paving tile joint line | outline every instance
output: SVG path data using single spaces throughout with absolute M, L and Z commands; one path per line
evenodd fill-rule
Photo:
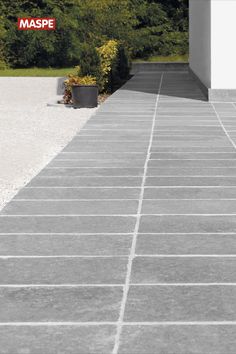
M 122 325 L 124 321 L 124 316 L 126 304 L 127 301 L 131 275 L 133 259 L 135 258 L 136 245 L 137 241 L 137 237 L 140 223 L 142 206 L 144 196 L 146 179 L 149 160 L 150 160 L 150 155 L 152 146 L 153 138 L 155 127 L 157 112 L 161 89 L 164 76 L 163 72 L 160 77 L 160 80 L 156 99 L 155 108 L 153 116 L 152 126 L 149 145 L 148 147 L 146 159 L 144 167 L 144 172 L 142 182 L 140 195 L 138 208 L 137 213 L 137 217 L 134 232 L 131 249 L 128 262 L 127 269 L 125 284 L 123 291 L 123 295 L 117 327 L 117 331 L 115 339 L 115 342 L 112 354 L 118 354 L 120 344 L 120 340 L 122 329 Z

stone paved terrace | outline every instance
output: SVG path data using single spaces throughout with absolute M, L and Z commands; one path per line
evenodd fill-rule
M 0 309 L 0 354 L 236 354 L 236 116 L 236 106 L 231 103 L 207 103 L 189 73 L 141 72 L 110 98 L 65 149 L 6 206 L 0 217 Z

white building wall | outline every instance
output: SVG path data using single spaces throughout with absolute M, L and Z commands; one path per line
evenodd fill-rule
M 190 29 L 190 67 L 206 87 L 211 87 L 211 0 L 189 0 Z
M 212 0 L 211 9 L 211 62 L 211 89 L 236 89 L 236 0 Z M 198 0 L 191 0 L 197 4 Z

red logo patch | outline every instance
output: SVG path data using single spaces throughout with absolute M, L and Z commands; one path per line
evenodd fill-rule
M 18 24 L 17 22 L 18 30 L 55 30 L 56 28 L 56 19 L 54 18 L 18 18 Z

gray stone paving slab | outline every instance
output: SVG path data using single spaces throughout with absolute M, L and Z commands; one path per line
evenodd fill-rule
M 183 200 L 180 199 L 176 200 L 143 200 L 142 213 L 145 214 L 175 214 L 176 212 L 179 214 L 236 214 L 236 200 L 206 200 L 208 199 L 202 200 Z
M 236 321 L 236 268 L 236 181 L 235 148 L 222 127 L 220 120 L 235 141 L 236 121 L 236 107 L 231 104 L 216 105 L 206 102 L 202 93 L 188 73 L 174 73 L 148 72 L 139 73 L 111 96 L 61 153 L 13 199 L 0 216 L 0 323 L 0 334 L 4 334 L 4 341 L 0 338 L 0 353 L 15 354 L 72 354 L 119 353 L 136 354 L 228 354 L 235 353 L 234 327 L 216 325 L 221 321 Z M 135 324 L 123 323 L 123 319 Z M 15 321 L 21 322 L 17 328 Z
M 170 257 L 166 258 L 164 257 L 136 257 L 133 262 L 131 281 L 131 283 L 141 283 L 145 284 L 156 283 L 167 283 L 165 284 L 177 283 L 236 283 L 236 258 L 223 258 L 204 257 L 198 256 L 200 257 Z
M 19 234 L 0 234 L 0 256 L 61 256 L 65 255 L 70 256 L 108 256 L 129 255 L 132 241 L 132 234 L 123 235 L 121 234 L 76 234 L 72 235 L 68 234 L 29 234 L 25 235 Z
M 118 199 L 139 199 L 140 193 L 140 188 L 126 188 L 124 187 L 120 188 L 113 187 L 115 188 L 72 188 L 47 188 L 41 187 L 43 188 L 24 188 L 15 196 L 14 201 L 20 199 L 35 199 L 33 200 L 49 199 L 53 200 L 56 199 L 63 200 L 70 199 L 68 200 L 79 199 L 85 199 L 92 200 L 97 199 L 101 200 Z M 236 190 L 235 193 L 236 196 Z
M 137 122 L 125 123 L 109 123 L 105 124 L 103 123 L 99 124 L 94 124 L 86 125 L 87 132 L 89 130 L 109 129 L 117 129 L 115 128 L 124 129 L 134 129 L 132 128 L 141 129 L 147 129 L 145 130 L 151 129 L 151 122 L 145 123 L 147 122 L 139 122 L 135 121 Z
M 157 145 L 160 141 L 160 144 L 162 141 L 165 145 L 166 142 L 172 142 L 177 144 L 180 143 L 184 143 L 188 142 L 192 143 L 196 143 L 196 144 L 201 142 L 203 146 L 206 142 L 206 139 L 210 144 L 210 142 L 215 144 L 219 147 L 219 143 L 226 143 L 227 146 L 229 142 L 227 137 L 207 137 L 207 140 L 205 136 L 201 137 L 195 137 L 191 136 L 189 137 L 175 136 L 170 137 L 164 136 L 158 136 L 153 138 L 153 146 Z
M 97 139 L 101 139 L 104 141 L 108 140 L 108 141 L 113 138 L 120 138 L 129 140 L 133 140 L 134 138 L 138 138 L 141 140 L 149 140 L 150 136 L 150 132 L 146 131 L 138 130 L 127 130 L 122 131 L 118 130 L 111 130 L 108 135 L 106 130 L 91 131 L 89 130 L 83 130 L 75 137 L 76 141 L 79 137 L 79 140 L 87 139 L 88 138 L 92 139 L 93 138 L 97 140 Z
M 80 152 L 108 152 L 112 151 L 117 152 L 143 152 L 147 151 L 148 143 L 121 143 L 105 143 L 101 144 L 101 143 L 86 144 L 74 142 L 72 142 L 62 151 L 69 152 L 77 151 Z
M 136 252 L 137 255 L 208 255 L 236 255 L 236 234 L 216 234 L 179 234 L 176 233 L 172 234 L 139 234 L 137 241 Z
M 171 146 L 167 147 L 161 147 L 161 146 L 155 148 L 155 151 L 151 151 L 152 153 L 163 152 L 185 152 L 183 153 L 190 152 L 201 152 L 214 153 L 221 152 L 219 153 L 235 152 L 235 149 L 232 147 L 216 147 L 218 146 L 212 147 L 192 146 L 180 147 L 174 146 L 176 147 Z
M 147 177 L 146 182 L 146 186 L 236 186 L 236 178 L 234 177 L 227 177 L 221 176 L 217 177 L 215 176 L 205 177 L 207 176 L 201 177 L 192 177 L 178 176 L 176 177 Z
M 61 168 L 46 168 L 37 176 L 61 176 L 65 177 L 70 176 L 121 176 L 142 176 L 143 174 L 143 168 L 138 168 L 134 167 L 130 168 L 118 168 L 120 167 L 114 168 L 79 168 L 73 167 L 69 168 L 63 167 L 59 167 Z
M 197 232 L 202 233 L 226 232 L 235 233 L 236 231 L 236 215 L 186 215 L 188 216 L 180 215 L 167 215 L 159 216 L 154 215 L 146 216 L 146 215 L 141 218 L 140 232 L 144 233 L 148 233 L 165 232 L 170 233 L 174 232 L 181 233 L 193 233 Z M 178 213 L 178 211 L 175 212 Z
M 30 187 L 137 187 L 141 186 L 142 177 L 97 177 L 78 177 L 68 176 L 66 177 L 37 177 L 32 180 L 28 185 Z
M 145 162 L 146 156 L 145 152 L 129 153 L 125 152 L 117 153 L 113 152 L 109 151 L 111 152 L 96 152 L 92 153 L 86 152 L 69 152 L 65 153 L 61 152 L 53 161 L 57 160 L 72 159 L 89 161 L 90 160 L 105 160 L 110 159 L 114 160 L 119 159 L 117 160 L 124 159 L 132 159 L 130 160 L 137 159 L 143 159 L 144 163 Z
M 132 215 L 136 214 L 136 212 L 138 205 L 138 200 L 103 200 L 95 201 L 97 200 L 83 201 L 67 201 L 63 200 L 59 201 L 54 200 L 50 201 L 39 201 L 13 201 L 5 207 L 2 213 L 4 215 L 96 215 L 94 214 L 101 215 L 126 215 L 130 214 Z
M 1 284 L 66 284 L 123 284 L 125 279 L 126 271 L 127 258 L 116 258 L 112 257 L 104 258 L 54 258 L 39 258 L 18 258 L 0 259 L 0 274 Z
M 215 176 L 213 177 L 222 176 L 236 176 L 236 167 L 192 167 L 188 166 L 186 167 L 172 167 L 174 168 L 169 167 L 165 167 L 149 168 L 147 172 L 148 177 L 149 176 L 202 176 L 200 177 L 207 176 Z M 193 164 L 193 166 L 197 166 L 195 165 Z
M 234 187 L 224 188 L 226 187 L 192 187 L 184 188 L 186 187 L 174 188 L 176 187 L 167 188 L 163 187 L 157 188 L 148 187 L 150 188 L 145 188 L 144 197 L 146 199 L 216 199 L 236 199 L 236 188 Z
M 170 120 L 171 119 L 167 120 L 166 118 L 164 119 L 159 119 L 158 121 L 158 125 L 156 125 L 155 130 L 155 131 L 159 130 L 160 125 L 161 126 L 167 128 L 171 127 L 176 124 L 179 127 L 177 128 L 181 128 L 188 127 L 192 129 L 195 127 L 201 126 L 210 127 L 208 126 L 218 127 L 218 123 L 211 121 L 206 121 L 205 119 L 201 119 L 190 121 L 188 120 L 190 119 L 179 119 L 179 121 L 178 121 L 174 119 Z
M 125 317 L 125 321 L 130 322 L 137 322 L 141 321 L 145 322 L 182 321 L 235 321 L 236 315 L 236 286 L 202 286 L 198 285 L 194 286 L 187 285 L 185 286 L 131 286 L 128 297 Z
M 90 167 L 105 168 L 103 167 L 120 168 L 130 167 L 135 168 L 143 168 L 144 166 L 144 161 L 141 159 L 127 159 L 123 158 L 125 159 L 115 160 L 110 159 L 90 160 L 67 160 L 60 160 L 58 159 L 51 162 L 48 166 L 49 167 Z
M 231 145 L 229 141 L 219 139 L 218 141 L 213 141 L 208 140 L 200 143 L 198 142 L 194 141 L 188 142 L 190 141 L 174 141 L 176 140 L 168 141 L 158 141 L 154 142 L 152 148 L 152 152 L 154 152 L 158 151 L 158 147 L 172 147 L 170 146 L 182 148 L 198 146 L 200 144 L 201 148 L 206 147 L 212 147 L 217 146 L 218 148 L 221 147 L 230 147 Z
M 125 124 L 129 123 L 130 124 L 137 122 L 143 123 L 150 122 L 150 125 L 152 122 L 153 114 L 149 116 L 141 116 L 141 115 L 138 117 L 132 116 L 128 116 L 122 115 L 124 116 L 109 117 L 105 117 L 96 118 L 96 122 L 99 124 L 104 124 L 102 123 L 109 124 L 116 124 L 117 122 L 117 120 L 126 122 L 125 123 Z M 79 133 L 77 136 L 78 139 L 79 135 Z
M 0 288 L 0 304 L 1 308 L 0 319 L 1 322 L 66 322 L 74 321 L 78 322 L 105 321 L 116 321 L 118 317 L 122 293 L 122 287 L 99 287 L 63 287 L 59 288 L 51 287 L 32 287 Z
M 150 136 L 143 136 L 140 134 L 134 135 L 136 134 L 134 134 L 130 136 L 122 136 L 122 134 L 118 134 L 110 136 L 106 135 L 103 136 L 99 135 L 89 135 L 79 136 L 75 137 L 74 141 L 79 142 L 83 142 L 88 143 L 96 141 L 97 143 L 98 141 L 105 142 L 103 141 L 112 142 L 117 142 L 115 141 L 122 142 L 149 142 L 149 140 Z
M 6 326 L 0 327 L 0 354 L 26 353 L 33 354 L 84 354 L 110 354 L 114 345 L 116 330 L 115 326 L 73 326 L 39 326 L 32 327 L 26 326 L 19 327 L 15 326 L 8 327 Z
M 133 232 L 136 219 L 131 216 L 38 216 L 0 216 L 0 227 L 1 233 L 129 233 Z
M 202 110 L 198 109 L 197 113 L 195 108 L 191 109 L 189 109 L 183 108 L 182 111 L 179 107 L 178 111 L 171 110 L 173 111 L 168 110 L 166 111 L 158 110 L 158 116 L 161 117 L 167 117 L 171 116 L 177 118 L 183 118 L 188 117 L 192 118 L 194 117 L 199 118 L 203 117 L 207 119 L 211 119 L 212 117 L 212 121 L 215 121 L 215 114 L 213 111 L 211 112 L 207 110 Z
M 141 124 L 144 124 L 145 122 L 145 125 L 152 124 L 153 115 L 154 111 L 153 111 L 148 115 L 144 115 L 144 114 L 137 116 L 133 116 L 128 114 L 130 113 L 123 114 L 125 115 L 108 116 L 104 117 L 104 115 L 99 116 L 95 116 L 93 120 L 89 122 L 88 127 L 94 124 L 99 124 L 104 123 L 105 125 L 108 124 L 116 124 L 118 123 L 129 124 L 137 122 L 141 122 Z M 138 107 L 135 108 L 138 109 Z
M 207 325 L 202 326 L 200 325 L 189 326 L 185 325 L 174 326 L 176 325 L 161 326 L 163 325 L 143 326 L 124 326 L 121 338 L 120 354 L 149 354 L 153 353 L 158 354 L 226 354 L 234 354 L 236 346 L 236 328 L 232 325 L 215 325 L 211 326 Z
M 157 154 L 152 154 L 152 158 L 162 158 L 162 160 L 150 160 L 149 167 L 172 167 L 170 168 L 177 167 L 195 167 L 199 168 L 206 167 L 204 168 L 215 167 L 236 167 L 236 155 L 234 154 L 176 154 L 166 154 L 167 159 L 165 160 L 165 156 L 159 153 L 155 153 Z M 169 156 L 170 160 L 167 160 Z M 196 157 L 193 155 L 197 155 Z
M 177 132 L 181 132 L 186 134 L 186 132 L 193 134 L 195 134 L 205 132 L 210 132 L 212 133 L 219 132 L 217 133 L 222 132 L 222 128 L 221 127 L 217 125 L 213 125 L 209 124 L 208 126 L 197 125 L 197 121 L 196 120 L 196 125 L 194 126 L 183 125 L 183 126 L 178 125 L 179 122 L 177 122 L 171 126 L 160 126 L 158 123 L 158 129 L 155 130 L 154 134 L 158 134 L 158 132 L 164 132 L 173 133 L 177 131 Z

